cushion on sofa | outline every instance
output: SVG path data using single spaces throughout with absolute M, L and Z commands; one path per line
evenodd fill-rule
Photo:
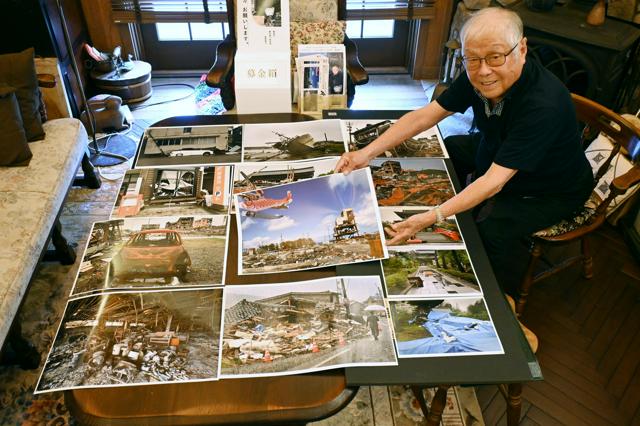
M 0 83 L 14 87 L 16 90 L 16 97 L 19 105 L 27 140 L 30 141 L 40 140 L 44 138 L 44 132 L 39 111 L 39 93 L 37 77 L 35 70 L 34 57 L 34 49 L 30 48 L 19 53 L 4 54 L 0 56 Z
M 0 133 L 0 166 L 27 166 L 32 155 L 28 145 L 18 104 L 15 94 L 15 88 L 0 84 L 0 129 L 2 129 Z

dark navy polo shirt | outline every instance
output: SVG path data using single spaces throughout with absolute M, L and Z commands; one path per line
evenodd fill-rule
M 475 92 L 466 74 L 462 73 L 436 101 L 447 111 L 464 113 L 469 107 L 473 108 L 475 126 L 482 136 L 476 156 L 476 169 L 479 174 L 484 174 L 493 162 L 504 167 L 519 170 L 502 189 L 502 193 L 526 196 L 585 194 L 593 187 L 593 179 L 591 169 L 581 146 L 574 104 L 566 87 L 550 72 L 529 56 L 524 66 L 521 76 L 508 91 L 503 99 L 504 105 L 500 115 L 486 116 L 483 101 Z

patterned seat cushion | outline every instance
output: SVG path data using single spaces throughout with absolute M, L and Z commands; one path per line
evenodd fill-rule
M 336 0 L 290 0 L 290 22 L 333 21 L 338 21 L 338 6 Z
M 298 44 L 343 44 L 346 27 L 346 21 L 329 21 L 307 22 L 292 22 L 290 28 L 290 35 L 292 59 L 292 66 L 295 70 L 295 59 L 298 55 Z
M 536 237 L 555 237 L 574 230 L 587 223 L 591 220 L 595 213 L 595 209 L 588 207 L 584 207 L 581 211 L 570 219 L 561 221 L 551 226 L 536 232 L 532 235 Z
M 5 338 L 25 292 L 58 213 L 62 207 L 68 189 L 87 146 L 87 134 L 79 119 L 56 119 L 44 123 L 45 139 L 28 144 L 34 155 L 28 166 L 19 168 L 0 168 L 0 248 L 0 341 L 0 346 Z

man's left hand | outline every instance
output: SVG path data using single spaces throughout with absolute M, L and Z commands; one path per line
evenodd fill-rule
M 386 242 L 386 246 L 391 246 L 398 245 L 406 241 L 411 242 L 414 240 L 414 236 L 422 229 L 434 223 L 436 219 L 430 219 L 429 216 L 432 212 L 429 212 L 415 215 L 404 221 L 393 224 L 384 229 L 392 238 Z

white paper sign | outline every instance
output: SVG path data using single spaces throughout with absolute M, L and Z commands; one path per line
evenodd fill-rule
M 235 68 L 236 84 L 235 88 L 237 111 L 242 114 L 248 113 L 291 112 L 291 77 L 289 52 L 276 51 L 272 52 L 243 52 L 237 51 L 235 59 Z

